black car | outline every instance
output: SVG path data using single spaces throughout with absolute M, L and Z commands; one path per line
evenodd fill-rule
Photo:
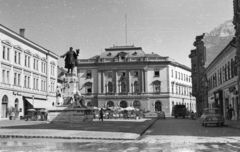
M 175 105 L 173 109 L 174 114 L 175 118 L 181 117 L 185 118 L 187 110 L 185 105 Z

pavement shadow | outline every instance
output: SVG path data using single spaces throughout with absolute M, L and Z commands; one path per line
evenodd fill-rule
M 39 124 L 21 125 L 17 125 L 16 123 L 13 125 L 5 126 L 1 126 L 1 129 L 28 129 L 35 130 L 39 129 L 54 130 L 72 130 L 87 131 L 91 131 L 110 132 L 116 132 L 135 133 L 140 134 L 146 130 L 146 128 L 147 128 L 154 123 L 155 119 L 151 119 L 143 122 L 133 122 L 113 121 L 101 121 L 83 122 L 75 124 L 67 123 L 43 123 Z

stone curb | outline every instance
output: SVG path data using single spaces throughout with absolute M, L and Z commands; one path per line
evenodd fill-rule
M 42 136 L 26 135 L 0 135 L 0 138 L 43 138 L 58 139 L 94 139 L 109 140 L 136 140 L 137 138 L 136 139 L 122 138 L 112 138 L 96 137 L 79 137 L 63 136 Z
M 151 124 L 144 128 L 142 132 L 141 131 L 140 136 L 141 136 L 155 123 L 158 119 L 159 118 L 154 118 L 156 119 L 152 121 Z

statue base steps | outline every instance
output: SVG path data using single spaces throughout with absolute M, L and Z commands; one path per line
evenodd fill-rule
M 59 106 L 54 108 L 48 109 L 48 121 L 51 123 L 79 123 L 88 121 L 92 121 L 94 117 L 93 115 L 93 111 L 92 109 L 84 108 L 72 108 L 65 106 Z

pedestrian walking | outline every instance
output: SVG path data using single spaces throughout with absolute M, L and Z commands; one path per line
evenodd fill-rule
M 232 120 L 233 112 L 234 111 L 230 103 L 228 110 L 229 121 L 230 120 Z
M 99 116 L 100 114 L 99 120 L 100 122 L 100 120 L 103 121 L 103 108 L 101 108 L 100 112 Z

